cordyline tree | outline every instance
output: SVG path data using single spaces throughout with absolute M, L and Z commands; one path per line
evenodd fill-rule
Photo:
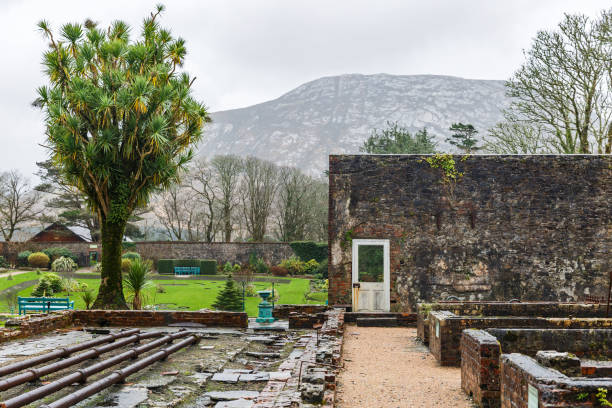
M 134 41 L 129 39 L 130 26 L 118 20 L 102 30 L 90 21 L 81 24 L 67 24 L 61 27 L 60 38 L 56 38 L 45 20 L 38 24 L 50 44 L 42 59 L 49 85 L 38 88 L 38 98 L 34 103 L 46 112 L 47 146 L 51 152 L 53 161 L 66 181 L 77 188 L 86 196 L 88 205 L 99 217 L 101 229 L 102 253 L 101 285 L 94 308 L 128 308 L 123 293 L 121 271 L 121 244 L 127 222 L 136 207 L 145 205 L 153 192 L 166 188 L 178 181 L 181 171 L 194 155 L 191 148 L 201 137 L 203 125 L 210 120 L 204 105 L 191 97 L 192 80 L 187 73 L 176 71 L 182 65 L 186 54 L 185 41 L 180 38 L 174 39 L 168 30 L 160 28 L 157 20 L 164 7 L 158 5 L 156 11 L 144 20 L 141 37 Z

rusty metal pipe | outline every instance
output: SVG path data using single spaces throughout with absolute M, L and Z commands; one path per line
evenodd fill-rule
M 133 359 L 144 353 L 156 348 L 162 345 L 170 343 L 174 340 L 191 334 L 186 331 L 180 331 L 152 341 L 85 368 L 77 370 L 75 372 L 43 386 L 17 396 L 0 403 L 0 408 L 17 408 L 28 404 L 62 389 L 65 387 L 77 382 L 84 382 L 90 376 L 129 359 Z
M 130 329 L 121 331 L 120 332 L 81 343 L 68 347 L 58 349 L 52 352 L 41 355 L 36 357 L 0 367 L 0 376 L 2 376 L 26 369 L 55 359 L 66 357 L 73 353 L 80 351 L 102 344 L 115 341 L 117 339 L 130 336 L 134 334 L 139 333 L 140 329 Z
M 136 334 L 132 336 L 124 338 L 102 346 L 92 348 L 82 353 L 39 368 L 30 369 L 22 373 L 4 380 L 0 380 L 0 391 L 6 390 L 23 383 L 35 380 L 43 376 L 63 369 L 90 359 L 96 358 L 103 354 L 141 340 L 149 338 L 159 337 L 163 334 L 159 332 Z
M 198 337 L 192 334 L 189 337 L 171 346 L 167 347 L 128 366 L 122 369 L 115 371 L 109 375 L 93 383 L 58 400 L 46 405 L 43 405 L 39 408 L 65 408 L 70 407 L 83 400 L 117 383 L 122 381 L 129 376 L 139 371 L 160 360 L 164 359 L 171 354 L 197 341 Z

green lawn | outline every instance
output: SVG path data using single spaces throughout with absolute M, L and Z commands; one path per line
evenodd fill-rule
M 149 293 L 146 304 L 153 304 L 162 309 L 172 309 L 195 310 L 212 307 L 217 295 L 225 283 L 224 281 L 176 279 L 177 280 L 154 280 L 155 285 L 161 285 L 166 293 L 157 293 L 154 287 Z M 304 295 L 308 292 L 310 283 L 308 279 L 297 279 L 290 279 L 289 283 L 275 284 L 275 289 L 280 296 L 278 304 L 301 304 L 305 303 L 316 304 L 324 303 L 327 299 L 326 294 L 317 294 L 310 300 L 306 300 Z M 246 297 L 246 310 L 249 316 L 257 316 L 257 305 L 260 301 L 260 297 Z M 85 309 L 80 293 L 71 293 L 70 298 L 75 301 L 75 309 Z M 96 292 L 99 286 L 99 279 L 78 279 L 79 282 L 85 283 Z M 268 282 L 254 282 L 255 290 L 271 289 L 272 284 Z M 19 296 L 30 296 L 33 286 L 19 292 Z M 6 309 L 6 305 L 1 305 L 0 310 Z M 67 296 L 66 292 L 56 296 Z
M 33 280 L 37 280 L 40 276 L 34 271 L 18 274 L 14 274 L 14 272 L 5 272 L 0 275 L 0 291 L 4 290 L 19 283 L 26 281 Z M 11 280 L 7 279 L 9 275 L 13 275 Z

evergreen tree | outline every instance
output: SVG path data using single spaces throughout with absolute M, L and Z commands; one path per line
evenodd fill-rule
M 432 154 L 436 152 L 436 147 L 435 138 L 429 134 L 425 128 L 417 132 L 413 136 L 406 127 L 401 126 L 396 122 L 387 122 L 387 129 L 379 130 L 374 130 L 371 135 L 360 148 L 361 152 L 373 154 Z
M 455 123 L 448 129 L 453 132 L 450 137 L 446 139 L 446 141 L 460 149 L 463 153 L 470 154 L 476 151 L 481 149 L 481 147 L 476 145 L 479 141 L 474 136 L 479 132 L 471 124 Z
M 231 311 L 242 311 L 243 309 L 242 297 L 231 275 L 228 275 L 227 280 L 223 289 L 218 295 L 215 301 L 212 306 L 213 307 L 218 310 Z

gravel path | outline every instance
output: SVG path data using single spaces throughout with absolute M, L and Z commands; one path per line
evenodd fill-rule
M 372 408 L 445 407 L 468 408 L 473 406 L 469 398 L 460 390 L 461 376 L 459 367 L 441 367 L 425 347 L 416 341 L 416 328 L 387 328 L 347 326 L 344 336 L 343 357 L 345 367 L 340 374 L 336 408 Z

